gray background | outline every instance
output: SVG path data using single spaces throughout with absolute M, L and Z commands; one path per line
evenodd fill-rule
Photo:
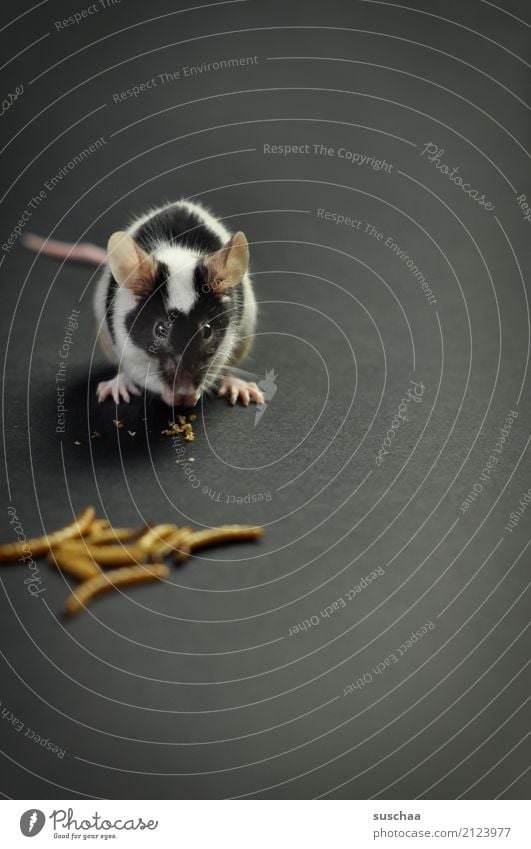
M 15 507 L 27 537 L 61 526 L 89 502 L 116 525 L 169 520 L 198 526 L 240 521 L 264 523 L 268 532 L 260 543 L 212 550 L 173 571 L 170 581 L 105 596 L 72 622 L 60 616 L 69 583 L 42 560 L 39 598 L 30 597 L 24 564 L 1 567 L 2 792 L 9 797 L 211 798 L 249 796 L 259 798 L 522 798 L 528 794 L 528 618 L 529 510 L 511 533 L 504 526 L 529 486 L 529 314 L 526 294 L 529 230 L 516 199 L 530 193 L 528 152 L 528 10 L 525 3 L 375 2 L 221 2 L 181 13 L 175 3 L 123 1 L 59 32 L 53 23 L 87 6 L 49 1 L 13 22 L 25 6 L 4 5 L 2 98 L 22 82 L 25 92 L 2 118 L 2 244 L 34 195 L 81 150 L 103 135 L 107 143 L 50 190 L 26 227 L 48 237 L 103 243 L 135 213 L 177 197 L 197 198 L 249 238 L 260 318 L 254 351 L 246 366 L 259 380 L 274 368 L 277 391 L 257 425 L 254 411 L 209 398 L 198 411 L 191 480 L 163 435 L 169 412 L 150 397 L 119 408 L 126 427 L 116 432 L 114 404 L 95 405 L 95 383 L 111 372 L 95 345 L 91 270 L 32 257 L 18 244 L 1 254 L 6 492 L 1 513 L 3 539 L 13 539 L 6 507 Z M 181 78 L 116 104 L 112 94 L 189 65 L 257 55 L 256 64 Z M 57 434 L 56 380 L 66 319 L 74 307 L 82 312 L 68 359 L 66 434 Z M 411 379 L 425 386 L 380 468 L 374 460 Z M 495 204 L 489 212 L 465 194 L 421 154 L 429 141 L 445 150 L 440 158 Z M 469 512 L 459 510 L 491 454 L 510 409 L 518 413 L 497 464 Z M 428 278 L 438 303 L 430 305 L 411 271 L 384 243 L 391 236 Z M 379 566 L 385 573 L 329 618 L 319 613 Z M 372 671 L 428 621 L 436 625 L 381 675 Z M 336 154 L 342 148 L 390 162 L 390 171 L 351 163 Z M 310 144 L 310 155 L 264 155 L 264 144 Z M 361 220 L 359 230 L 321 219 L 318 208 Z M 66 751 L 60 759 L 25 736 L 28 727 Z M 312 617 L 319 623 L 290 637 L 291 627 Z M 334 148 L 334 156 L 313 155 L 313 143 Z M 365 675 L 366 683 L 344 696 L 344 688 Z M 7 719 L 10 712 L 26 726 L 20 733 Z M 367 223 L 385 235 L 379 242 L 367 233 Z

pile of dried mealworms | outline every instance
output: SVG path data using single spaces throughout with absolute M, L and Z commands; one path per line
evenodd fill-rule
M 79 612 L 97 595 L 112 589 L 167 577 L 170 570 L 163 560 L 168 557 L 181 564 L 194 551 L 212 544 L 254 539 L 264 534 L 262 527 L 245 525 L 229 525 L 196 531 L 189 527 L 178 527 L 173 524 L 162 524 L 137 529 L 112 527 L 107 520 L 96 518 L 94 508 L 88 506 L 72 523 L 53 533 L 35 539 L 0 546 L 0 561 L 11 562 L 24 559 L 29 553 L 33 559 L 46 555 L 52 564 L 81 582 L 66 601 L 64 610 L 67 616 Z

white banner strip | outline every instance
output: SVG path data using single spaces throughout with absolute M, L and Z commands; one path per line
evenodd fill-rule
M 524 816 L 529 803 L 522 801 L 297 801 L 279 800 L 199 801 L 150 800 L 110 801 L 6 801 L 0 805 L 0 823 L 3 845 L 10 848 L 30 845 L 36 848 L 62 845 L 66 841 L 86 845 L 175 847 L 186 846 L 194 849 L 264 849 L 310 849 L 333 846 L 360 849 L 379 846 L 414 847 L 477 846 L 521 849 L 531 846 L 528 817 Z

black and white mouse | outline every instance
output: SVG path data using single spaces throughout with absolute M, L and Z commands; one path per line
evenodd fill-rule
M 94 304 L 100 342 L 106 355 L 117 364 L 117 374 L 112 379 L 99 383 L 96 393 L 100 402 L 111 396 L 115 402 L 129 402 L 131 395 L 147 389 L 157 394 L 169 405 L 195 406 L 203 392 L 215 390 L 234 404 L 239 400 L 245 405 L 252 401 L 263 405 L 264 399 L 257 385 L 232 375 L 231 368 L 247 354 L 252 343 L 256 322 L 256 303 L 248 271 L 249 251 L 247 239 L 241 231 L 231 235 L 219 221 L 199 204 L 178 200 L 135 219 L 127 230 L 115 232 L 108 241 L 107 251 L 93 245 L 55 242 L 28 235 L 23 239 L 27 247 L 50 256 L 105 266 L 96 284 Z

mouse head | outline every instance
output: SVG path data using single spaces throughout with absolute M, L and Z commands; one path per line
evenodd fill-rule
M 247 239 L 242 232 L 237 232 L 222 247 L 205 257 L 188 248 L 171 244 L 159 244 L 153 252 L 147 253 L 130 234 L 120 231 L 112 235 L 108 244 L 108 261 L 111 274 L 119 287 L 115 300 L 115 334 L 121 337 L 122 356 L 133 378 L 161 395 L 168 404 L 195 405 L 204 389 L 212 384 L 228 361 L 237 341 L 237 327 L 243 304 L 242 280 L 248 268 L 249 254 Z

